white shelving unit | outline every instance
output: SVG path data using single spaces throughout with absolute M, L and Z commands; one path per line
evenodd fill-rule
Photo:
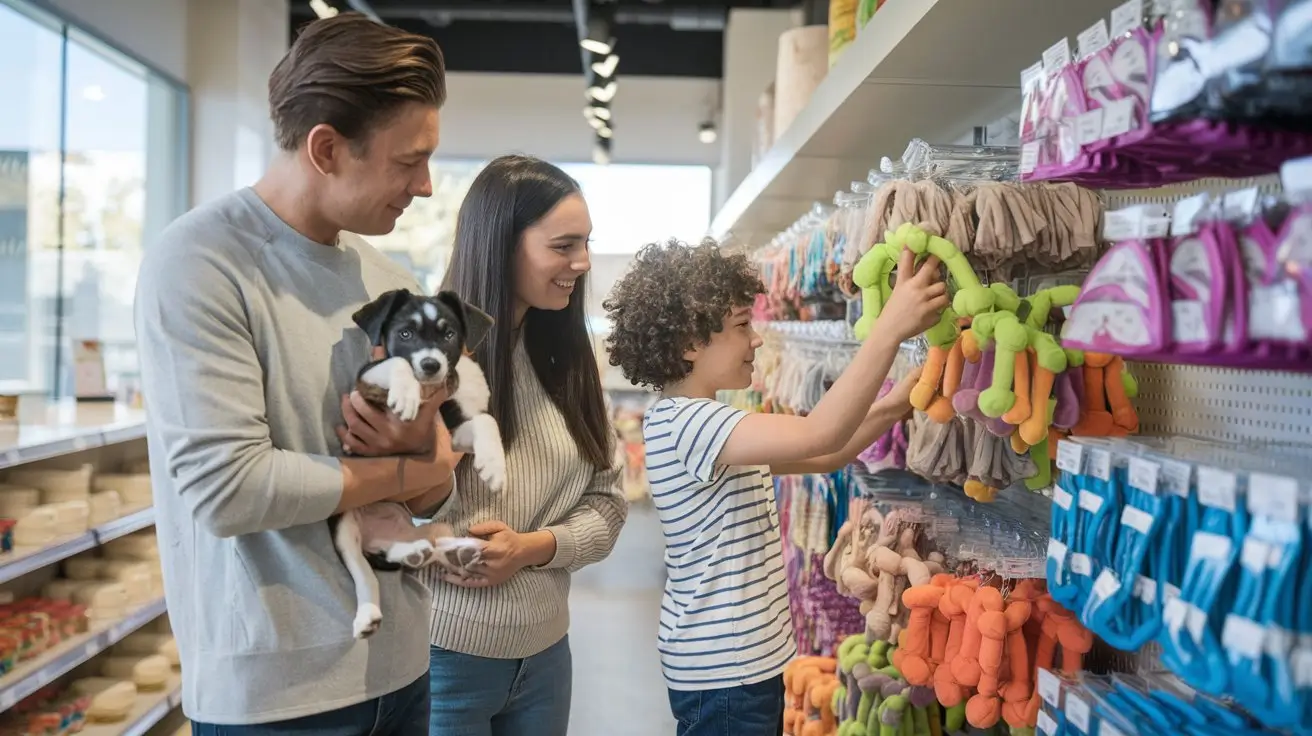
M 900 157 L 911 138 L 920 137 L 932 143 L 947 143 L 1020 108 L 1020 71 L 1039 60 L 1044 50 L 1064 36 L 1073 38 L 1120 3 L 1116 0 L 888 0 L 840 57 L 806 106 L 754 169 L 734 191 L 712 221 L 711 236 L 723 240 L 731 234 L 742 241 L 768 239 L 794 222 L 814 201 L 831 199 L 835 191 L 848 189 L 853 180 L 863 180 L 882 156 Z

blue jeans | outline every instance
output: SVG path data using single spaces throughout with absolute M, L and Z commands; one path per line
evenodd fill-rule
M 400 690 L 366 702 L 327 712 L 284 721 L 249 725 L 227 725 L 192 722 L 192 736 L 292 736 L 428 736 L 428 676 L 425 675 Z
M 780 675 L 762 682 L 719 689 L 696 691 L 669 691 L 669 698 L 673 714 L 678 723 L 677 736 L 781 736 L 783 729 L 784 694 L 783 679 Z
M 568 641 L 566 637 L 541 653 L 522 659 L 495 659 L 463 654 L 435 647 L 430 649 L 430 736 L 567 736 L 572 690 L 572 660 Z

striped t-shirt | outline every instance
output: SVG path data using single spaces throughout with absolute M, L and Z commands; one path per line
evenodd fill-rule
M 794 654 L 778 516 L 768 467 L 720 466 L 716 461 L 729 435 L 747 413 L 708 399 L 662 398 L 643 417 L 647 476 L 665 537 L 667 578 L 661 608 L 658 647 L 667 686 L 674 690 L 706 690 L 756 683 L 778 675 Z

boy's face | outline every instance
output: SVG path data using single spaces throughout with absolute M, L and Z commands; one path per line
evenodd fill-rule
M 698 384 L 718 391 L 743 389 L 751 386 L 755 354 L 763 341 L 751 326 L 750 307 L 734 308 L 724 319 L 722 329 L 712 334 L 708 343 L 684 354 L 685 359 L 693 364 L 692 373 Z

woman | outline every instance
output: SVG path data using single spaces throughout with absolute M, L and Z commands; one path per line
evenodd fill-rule
M 571 657 L 567 638 L 570 573 L 609 555 L 628 513 L 612 451 L 613 441 L 594 353 L 586 327 L 584 287 L 589 261 L 590 216 L 577 184 L 556 166 L 530 157 L 507 156 L 492 161 L 476 178 L 459 211 L 453 256 L 444 285 L 496 319 L 494 327 L 473 352 L 489 379 L 492 413 L 500 426 L 507 453 L 507 485 L 499 495 L 489 491 L 465 458 L 456 469 L 456 488 L 445 514 L 460 531 L 489 540 L 485 559 L 472 582 L 442 575 L 434 567 L 431 666 L 431 736 L 565 735 L 571 696 Z

